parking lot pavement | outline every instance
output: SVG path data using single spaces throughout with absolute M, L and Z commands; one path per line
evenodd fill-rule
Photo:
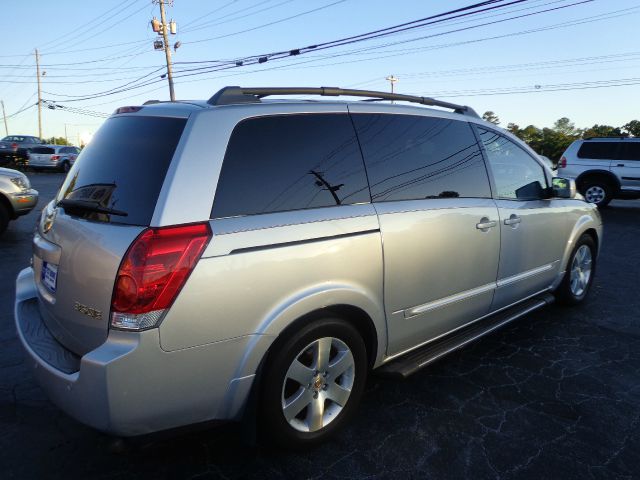
M 34 212 L 12 224 L 0 242 L 0 464 L 3 478 L 291 478 L 581 478 L 638 478 L 640 468 L 640 244 L 640 202 L 615 202 L 605 211 L 605 242 L 601 253 L 594 288 L 588 302 L 580 308 L 564 309 L 554 306 L 538 311 L 454 354 L 402 382 L 371 377 L 355 422 L 335 441 L 308 453 L 288 453 L 244 446 L 238 428 L 232 427 L 165 440 L 120 454 L 110 453 L 110 439 L 69 419 L 49 403 L 28 370 L 14 330 L 12 312 L 15 274 L 29 263 L 31 234 L 38 212 Z M 62 181 L 61 174 L 30 175 L 33 185 L 42 195 L 37 211 L 51 198 Z

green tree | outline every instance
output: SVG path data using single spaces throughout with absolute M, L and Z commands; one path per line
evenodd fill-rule
M 607 125 L 599 125 L 597 124 L 583 131 L 582 136 L 583 138 L 596 137 L 612 137 L 628 136 L 628 134 L 622 132 L 620 128 Z
M 577 137 L 580 133 L 580 130 L 576 128 L 574 123 L 570 121 L 568 117 L 563 117 L 554 122 L 553 130 L 563 135 L 569 136 L 573 136 Z
M 500 123 L 499 117 L 492 111 L 486 111 L 482 116 L 483 119 L 496 125 L 499 125 Z
M 63 137 L 49 137 L 51 138 L 46 138 L 44 139 L 45 143 L 49 144 L 64 145 L 70 145 L 70 143 Z
M 517 124 L 513 123 L 508 123 L 507 126 L 507 130 L 513 134 L 519 137 L 520 137 L 519 133 L 521 132 L 520 128 Z
M 640 121 L 638 120 L 632 120 L 623 126 L 622 128 L 625 132 L 634 137 L 640 137 Z

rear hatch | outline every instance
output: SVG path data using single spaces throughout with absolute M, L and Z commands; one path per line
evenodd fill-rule
M 29 165 L 34 166 L 55 166 L 56 162 L 52 161 L 52 157 L 56 152 L 55 147 L 35 147 L 31 149 L 29 157 Z
M 78 157 L 56 197 L 44 210 L 34 241 L 33 264 L 41 312 L 48 329 L 62 344 L 77 354 L 82 355 L 102 344 L 107 337 L 111 301 L 116 275 L 122 259 L 133 240 L 150 224 L 161 188 L 187 119 L 138 115 L 113 116 L 106 121 L 89 144 Z

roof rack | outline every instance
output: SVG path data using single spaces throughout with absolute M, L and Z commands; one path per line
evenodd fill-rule
M 228 86 L 221 89 L 206 102 L 214 106 L 248 103 L 259 103 L 263 97 L 275 95 L 309 95 L 332 96 L 346 96 L 365 97 L 374 99 L 403 101 L 431 106 L 436 106 L 451 109 L 456 113 L 480 118 L 478 114 L 470 107 L 437 100 L 432 98 L 376 91 L 349 89 L 343 89 L 335 87 L 322 87 L 318 88 L 302 87 L 283 87 L 249 88 L 237 86 Z

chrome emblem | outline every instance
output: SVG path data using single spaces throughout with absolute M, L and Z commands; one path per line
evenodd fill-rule
M 102 320 L 102 312 L 98 310 L 91 308 L 76 301 L 74 304 L 74 309 L 81 313 L 97 320 Z

